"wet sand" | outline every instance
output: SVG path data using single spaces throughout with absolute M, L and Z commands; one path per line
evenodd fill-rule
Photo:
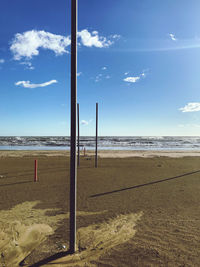
M 140 156 L 114 157 L 121 152 L 109 152 L 109 157 L 99 157 L 99 168 L 94 168 L 94 160 L 93 156 L 81 157 L 80 166 L 78 170 L 77 203 L 77 224 L 78 234 L 77 239 L 78 251 L 76 255 L 57 260 L 57 264 L 53 266 L 199 266 L 200 254 L 200 217 L 200 157 L 187 154 L 182 157 L 171 157 L 153 153 L 149 158 L 141 152 Z M 69 157 L 67 152 L 20 152 L 0 152 L 0 219 L 1 231 L 0 240 L 1 257 L 0 266 L 12 259 L 13 255 L 20 261 L 27 255 L 24 265 L 42 266 L 42 261 L 37 265 L 36 263 L 56 253 L 66 251 L 69 245 Z M 33 183 L 35 158 L 38 158 L 38 183 Z M 24 244 L 29 247 L 29 251 L 25 251 Z M 46 262 L 44 266 L 52 266 Z M 113 153 L 114 159 L 110 156 Z M 12 262 L 10 266 L 15 266 Z

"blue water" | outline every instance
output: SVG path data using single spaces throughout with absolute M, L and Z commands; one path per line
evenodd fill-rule
M 185 136 L 122 136 L 106 136 L 98 138 L 98 148 L 101 150 L 106 150 L 110 149 L 115 150 L 184 150 L 200 150 L 200 136 L 191 137 Z M 57 137 L 53 136 L 29 136 L 25 137 L 21 136 L 2 136 L 0 139 L 0 150 L 70 150 L 70 137 L 61 136 Z M 84 136 L 80 138 L 80 144 L 81 150 L 84 146 L 87 150 L 90 149 L 95 149 L 95 137 Z

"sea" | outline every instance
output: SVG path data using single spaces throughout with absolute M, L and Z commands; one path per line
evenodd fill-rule
M 101 150 L 184 150 L 200 150 L 200 136 L 99 136 L 98 139 L 98 149 Z M 0 136 L 0 150 L 70 150 L 70 137 L 62 136 Z M 86 148 L 86 150 L 91 150 L 95 149 L 95 137 L 89 136 L 80 136 L 80 149 Z

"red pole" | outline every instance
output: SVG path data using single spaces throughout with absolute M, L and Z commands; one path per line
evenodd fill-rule
M 35 160 L 35 169 L 34 182 L 37 182 L 38 180 L 37 171 L 38 163 L 37 165 L 37 160 Z

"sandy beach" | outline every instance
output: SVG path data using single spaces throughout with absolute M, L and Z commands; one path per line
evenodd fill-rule
M 199 250 L 200 242 L 199 229 L 200 231 L 200 205 L 200 152 L 162 151 L 99 151 L 99 167 L 94 169 L 94 159 L 92 151 L 88 151 L 86 157 L 81 156 L 80 166 L 78 170 L 77 201 L 77 253 L 53 261 L 52 256 L 58 253 L 62 254 L 69 248 L 69 152 L 59 151 L 0 151 L 0 223 L 1 227 L 0 242 L 1 259 L 0 266 L 17 266 L 21 261 L 23 266 L 129 266 L 199 266 L 200 254 Z M 38 182 L 34 183 L 34 159 L 38 159 Z
M 98 153 L 98 157 L 103 158 L 118 158 L 139 157 L 151 158 L 154 157 L 169 157 L 173 158 L 188 157 L 193 157 L 200 156 L 200 151 L 198 150 L 144 150 L 99 150 Z M 34 151 L 20 150 L 19 151 L 13 150 L 3 150 L 5 151 L 0 151 L 0 158 L 5 157 L 20 157 L 33 156 L 31 157 L 38 156 L 50 156 L 48 157 L 54 156 L 52 157 L 59 156 L 65 156 L 69 157 L 70 156 L 70 152 L 69 151 L 57 150 L 52 151 L 46 150 Z M 86 152 L 86 156 L 94 156 L 94 150 L 89 150 L 87 151 Z M 82 157 L 83 155 L 83 151 L 81 149 L 80 153 Z

